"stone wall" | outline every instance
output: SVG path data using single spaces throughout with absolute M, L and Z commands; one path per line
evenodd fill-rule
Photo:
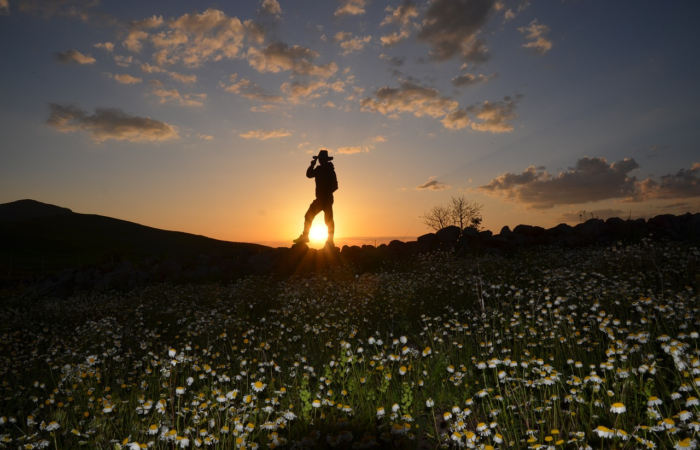
M 233 254 L 215 256 L 201 255 L 195 258 L 170 258 L 148 257 L 137 263 L 122 262 L 72 268 L 34 282 L 21 295 L 25 297 L 48 296 L 61 297 L 83 289 L 107 290 L 114 289 L 130 289 L 146 283 L 170 281 L 175 282 L 200 282 L 230 280 L 253 274 L 270 274 L 289 275 L 306 273 L 332 266 L 351 264 L 362 270 L 376 270 L 386 261 L 399 261 L 408 259 L 417 254 L 435 251 L 448 251 L 457 256 L 492 254 L 508 256 L 538 246 L 552 246 L 570 248 L 592 245 L 612 245 L 618 241 L 637 241 L 643 238 L 698 242 L 700 237 L 700 214 L 662 215 L 648 219 L 625 220 L 613 217 L 607 220 L 592 219 L 572 227 L 566 224 L 547 229 L 538 226 L 518 225 L 513 230 L 504 226 L 498 234 L 468 228 L 463 230 L 453 226 L 418 237 L 415 241 L 404 242 L 397 240 L 376 247 L 369 245 L 315 250 L 303 244 L 286 248 L 268 249 L 257 251 L 243 251 Z

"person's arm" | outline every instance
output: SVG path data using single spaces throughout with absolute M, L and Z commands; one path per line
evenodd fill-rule
M 310 165 L 307 169 L 306 174 L 307 178 L 313 178 L 315 177 L 314 168 L 315 165 L 317 160 L 315 159 L 313 159 Z

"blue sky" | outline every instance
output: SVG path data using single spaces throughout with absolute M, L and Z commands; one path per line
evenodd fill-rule
M 696 2 L 511 1 L 477 0 L 381 1 L 377 0 L 202 2 L 186 1 L 0 0 L 0 57 L 4 62 L 0 77 L 0 202 L 29 198 L 92 213 L 229 240 L 283 245 L 299 233 L 304 213 L 313 196 L 313 183 L 303 176 L 310 157 L 327 147 L 334 159 L 341 189 L 336 193 L 336 241 L 352 243 L 420 235 L 428 231 L 419 217 L 429 208 L 460 194 L 484 205 L 484 226 L 498 232 L 502 225 L 577 223 L 583 210 L 602 218 L 700 211 L 699 91 L 698 82 L 700 29 L 694 22 L 700 10 Z

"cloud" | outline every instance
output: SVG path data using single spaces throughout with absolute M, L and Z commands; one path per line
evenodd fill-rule
M 164 22 L 162 16 L 152 16 L 152 17 L 140 20 L 132 21 L 129 24 L 127 37 L 122 43 L 127 49 L 133 52 L 140 52 L 143 46 L 143 41 L 149 37 L 149 34 L 143 30 L 147 29 L 160 27 Z
M 509 132 L 514 129 L 507 121 L 517 117 L 515 111 L 518 101 L 523 97 L 520 93 L 513 98 L 506 96 L 502 102 L 492 102 L 486 101 L 479 105 L 472 105 L 466 110 L 475 116 L 475 119 L 471 126 L 473 130 L 495 133 Z
M 659 183 L 650 178 L 648 178 L 636 184 L 637 190 L 636 194 L 625 200 L 628 202 L 642 201 L 656 199 L 682 199 L 700 197 L 700 163 L 694 163 L 689 170 L 681 169 L 676 174 L 669 174 L 661 176 L 661 182 Z
M 530 42 L 523 44 L 523 47 L 532 49 L 539 54 L 544 54 L 552 48 L 552 42 L 543 36 L 549 32 L 549 27 L 543 24 L 538 24 L 536 19 L 530 23 L 528 27 L 521 27 L 517 30 L 526 35 L 526 37 Z
M 346 155 L 361 153 L 368 153 L 370 152 L 370 148 L 366 146 L 364 147 L 358 146 L 354 146 L 356 147 L 341 147 L 336 150 L 335 153 L 340 154 L 348 154 Z
M 323 106 L 325 107 L 334 108 L 337 106 L 334 103 L 329 100 Z
M 387 55 L 381 53 L 380 58 L 381 59 L 386 59 L 388 64 L 392 67 L 400 67 L 404 65 L 406 59 L 407 58 L 402 56 L 400 57 L 391 57 Z
M 380 37 L 380 41 L 384 47 L 391 47 L 401 42 L 410 36 L 410 30 L 412 23 L 411 19 L 418 16 L 417 6 L 413 2 L 406 0 L 399 6 L 395 8 L 389 6 L 384 10 L 388 13 L 379 26 L 383 26 L 392 24 L 401 26 L 400 32 L 393 32 L 387 35 Z
M 152 92 L 156 96 L 160 98 L 159 103 L 163 104 L 169 101 L 177 101 L 180 105 L 187 106 L 193 106 L 198 107 L 203 106 L 202 100 L 207 99 L 207 94 L 201 93 L 203 94 L 188 93 L 183 95 L 176 89 L 167 90 L 160 87 L 163 84 L 156 84 Z
M 149 73 L 157 73 L 166 72 L 166 70 L 161 68 L 160 67 L 151 65 L 147 63 L 143 63 L 141 66 L 141 70 L 144 72 Z
M 371 42 L 371 36 L 359 37 L 359 36 L 351 39 L 347 39 L 350 37 L 350 33 L 347 33 L 347 36 L 343 36 L 348 40 L 341 40 L 343 41 L 339 44 L 344 51 L 340 54 L 344 56 L 354 52 L 361 51 L 367 43 Z M 337 37 L 341 32 L 335 35 Z
M 398 88 L 384 87 L 377 89 L 375 93 L 376 98 L 367 97 L 360 102 L 362 111 L 375 112 L 394 117 L 401 113 L 411 113 L 417 117 L 427 116 L 435 118 L 442 117 L 442 125 L 449 129 L 458 130 L 470 126 L 472 130 L 496 133 L 512 131 L 512 127 L 507 121 L 516 118 L 515 108 L 522 95 L 518 95 L 514 98 L 507 96 L 501 102 L 490 102 L 486 101 L 481 104 L 475 104 L 464 109 L 460 108 L 458 102 L 449 97 L 443 96 L 435 89 L 420 85 L 404 79 Z
M 371 141 L 369 142 L 380 143 L 385 142 L 387 141 L 386 137 L 382 136 L 383 135 L 379 135 L 368 139 Z
M 133 77 L 133 76 L 126 74 L 116 74 L 118 75 L 114 75 L 114 79 L 118 82 L 122 84 L 134 84 L 143 82 L 142 78 Z
M 585 157 L 578 160 L 575 166 L 554 176 L 546 172 L 544 167 L 529 166 L 522 174 L 506 173 L 477 188 L 477 190 L 489 195 L 502 197 L 509 201 L 525 204 L 527 208 L 546 209 L 559 205 L 580 204 L 630 196 L 636 193 L 636 177 L 630 177 L 628 173 L 640 167 L 634 159 L 628 158 L 609 164 L 605 158 Z
M 366 0 L 340 0 L 341 6 L 335 11 L 334 16 L 339 17 L 349 15 L 360 15 L 365 13 L 365 8 Z
M 175 72 L 168 72 L 168 75 L 172 78 L 184 84 L 189 84 L 193 83 L 197 81 L 197 76 L 195 75 L 186 75 Z
M 385 10 L 388 14 L 379 25 L 381 26 L 395 24 L 404 27 L 411 25 L 411 19 L 418 16 L 418 10 L 416 4 L 409 0 L 405 0 L 401 5 L 395 8 L 388 6 Z
M 318 56 L 318 53 L 305 47 L 295 45 L 291 47 L 284 43 L 280 42 L 275 42 L 260 50 L 250 47 L 247 54 L 249 65 L 261 73 L 277 73 L 281 71 L 290 71 L 294 74 L 316 76 L 324 79 L 333 75 L 338 69 L 336 64 L 332 62 L 324 65 L 316 65 L 311 61 Z
M 418 190 L 442 190 L 450 188 L 450 187 L 451 186 L 433 179 L 416 187 L 415 189 Z
M 98 12 L 94 9 L 100 4 L 99 0 L 21 0 L 16 2 L 20 11 L 32 14 L 38 14 L 48 18 L 54 16 L 60 16 L 72 18 L 87 22 L 98 23 L 102 25 L 115 25 L 119 21 L 110 15 Z M 9 3 L 5 0 L 4 3 Z
M 241 51 L 245 39 L 259 44 L 264 41 L 265 33 L 261 25 L 250 21 L 241 22 L 238 18 L 228 16 L 220 10 L 210 8 L 201 13 L 185 14 L 179 17 L 166 20 L 156 16 L 138 21 L 134 21 L 129 24 L 127 37 L 123 43 L 130 51 L 140 52 L 145 42 L 150 42 L 156 50 L 153 54 L 153 59 L 158 65 L 182 63 L 189 67 L 197 67 L 206 61 L 237 58 L 241 56 Z M 167 26 L 165 30 L 150 34 L 144 30 L 155 28 L 161 28 Z
M 132 56 L 126 57 L 119 55 L 114 55 L 114 60 L 117 65 L 121 67 L 129 67 L 130 65 L 133 61 L 133 57 Z
M 113 108 L 97 108 L 92 116 L 87 112 L 74 105 L 49 104 L 50 114 L 46 124 L 60 132 L 67 133 L 75 131 L 84 131 L 96 142 L 103 142 L 109 140 L 121 140 L 133 142 L 145 142 L 162 141 L 179 138 L 176 129 L 167 123 L 146 117 L 132 116 L 119 109 Z
M 94 44 L 94 47 L 105 50 L 109 52 L 112 52 L 114 48 L 114 43 L 110 42 L 106 42 L 102 43 L 98 43 Z
M 273 138 L 279 138 L 289 136 L 293 133 L 285 129 L 281 129 L 267 130 L 262 129 L 256 130 L 252 130 L 245 133 L 239 134 L 239 136 L 248 139 L 252 139 L 265 140 Z
M 384 115 L 402 113 L 412 113 L 417 117 L 425 116 L 436 117 L 444 116 L 458 107 L 458 103 L 449 97 L 441 96 L 437 90 L 416 84 L 410 81 L 405 80 L 400 83 L 399 88 L 384 87 L 377 89 L 375 93 L 376 99 L 367 97 L 360 102 L 363 111 L 379 112 Z
M 483 42 L 476 37 L 479 31 L 487 22 L 495 9 L 495 0 L 433 0 L 428 7 L 425 18 L 417 36 L 418 41 L 428 43 L 431 47 L 430 55 L 433 60 L 444 61 L 460 55 L 465 61 L 482 62 L 488 59 L 488 52 Z
M 453 130 L 457 130 L 465 128 L 471 124 L 471 120 L 467 113 L 464 109 L 457 109 L 447 114 L 441 121 L 444 127 Z
M 326 93 L 333 86 L 323 81 L 300 82 L 295 81 L 293 82 L 287 82 L 282 84 L 280 88 L 288 97 L 293 102 L 305 99 L 312 99 L 317 98 Z M 342 91 L 342 86 L 339 87 Z
M 198 133 L 197 133 L 197 137 L 204 140 L 212 140 L 215 138 L 211 135 L 209 135 Z
M 9 0 L 0 0 L 0 15 L 7 14 L 11 13 L 10 12 L 9 5 Z
M 189 84 L 197 82 L 197 75 L 188 75 L 182 74 L 172 71 L 168 71 L 158 66 L 151 65 L 147 63 L 143 63 L 141 66 L 141 70 L 146 73 L 164 73 L 175 80 L 184 84 Z
M 277 0 L 264 0 L 262 4 L 262 10 L 263 12 L 277 17 L 281 16 L 282 12 L 281 6 Z
M 283 96 L 272 94 L 260 87 L 256 83 L 244 78 L 238 80 L 238 74 L 232 74 L 230 80 L 233 84 L 226 86 L 221 84 L 225 91 L 230 93 L 237 94 L 249 99 L 264 102 L 271 102 L 275 103 L 283 101 Z
M 451 81 L 454 86 L 459 87 L 467 86 L 490 81 L 497 76 L 497 72 L 486 76 L 482 74 L 476 75 L 470 73 L 466 73 L 466 74 L 455 77 Z
M 71 63 L 83 65 L 84 64 L 94 64 L 97 60 L 89 55 L 85 55 L 73 49 L 65 51 L 56 53 L 55 57 L 58 62 L 66 64 L 71 64 Z
M 386 48 L 392 47 L 405 40 L 411 35 L 407 30 L 402 30 L 399 32 L 393 32 L 388 35 L 380 36 L 380 41 L 383 47 L 388 47 Z
M 504 22 L 510 21 L 511 20 L 515 18 L 521 12 L 530 6 L 530 2 L 527 0 L 521 2 L 515 10 L 511 8 L 509 8 L 505 11 L 504 16 Z

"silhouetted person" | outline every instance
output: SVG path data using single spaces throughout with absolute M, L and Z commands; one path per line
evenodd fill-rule
M 334 158 L 328 156 L 328 150 L 320 150 L 319 155 L 314 157 L 306 172 L 307 178 L 315 178 L 316 187 L 315 190 L 316 199 L 312 202 L 305 216 L 304 230 L 300 237 L 294 240 L 293 243 L 308 243 L 309 239 L 308 234 L 314 218 L 319 212 L 324 211 L 324 219 L 328 229 L 328 238 L 325 246 L 334 246 L 334 223 L 332 206 L 334 201 L 333 193 L 338 189 L 338 185 L 337 178 L 333 164 L 329 162 Z M 319 162 L 319 166 L 315 167 L 317 161 Z

